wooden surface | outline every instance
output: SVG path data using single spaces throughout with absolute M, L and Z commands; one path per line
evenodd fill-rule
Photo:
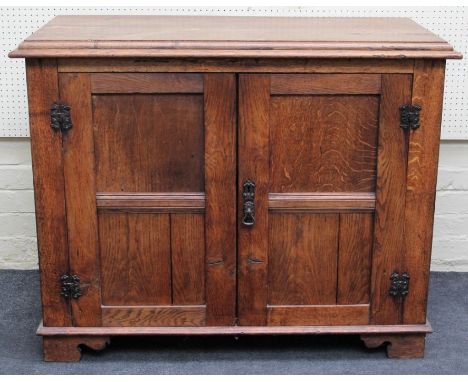
M 103 326 L 120 327 L 151 326 L 149 327 L 162 326 L 176 327 L 191 326 L 205 326 L 206 306 L 193 306 L 189 305 L 175 306 L 171 305 L 169 306 L 157 306 L 153 307 L 149 306 L 142 307 L 136 306 L 123 306 L 115 307 L 109 306 L 103 307 Z
M 103 95 L 99 94 L 92 97 L 94 116 L 97 192 L 199 192 L 204 190 L 204 167 L 203 148 L 204 144 L 203 119 L 203 95 L 175 94 L 166 95 L 154 94 L 115 94 Z M 138 78 L 141 83 L 145 81 L 145 76 Z M 175 124 L 178 128 L 174 129 Z
M 411 76 L 402 74 L 384 75 L 382 79 L 382 93 L 380 113 L 377 176 L 376 209 L 374 228 L 374 238 L 371 289 L 371 323 L 378 324 L 394 324 L 401 323 L 401 299 L 396 299 L 389 295 L 390 276 L 394 272 L 402 273 L 406 271 L 402 267 L 402 257 L 406 255 L 404 252 L 405 232 L 404 220 L 405 216 L 405 200 L 407 165 L 407 153 L 408 147 L 407 132 L 399 127 L 399 106 L 411 102 Z
M 371 192 L 375 190 L 377 148 L 378 114 L 379 101 L 378 97 L 362 95 L 350 96 L 281 96 L 271 97 L 270 112 L 271 159 L 270 172 L 270 192 L 278 193 L 293 192 Z M 340 82 L 341 77 L 334 80 Z
M 95 196 L 96 190 L 96 182 L 94 168 L 93 116 L 89 107 L 90 79 L 89 74 L 60 74 L 59 79 L 60 98 L 76 112 L 71 112 L 73 121 L 79 128 L 73 128 L 62 134 L 62 147 L 64 158 L 64 174 L 67 215 L 69 256 L 70 273 L 79 275 L 83 293 L 81 298 L 71 300 L 71 304 L 74 324 L 80 326 L 100 325 L 101 296 L 98 248 L 98 233 Z
M 238 174 L 238 212 L 237 216 L 238 236 L 238 319 L 240 325 L 266 325 L 266 307 L 268 299 L 268 229 L 269 225 L 268 200 L 270 146 L 269 141 L 270 85 L 270 75 L 254 75 L 244 74 L 239 76 L 239 132 L 238 139 L 239 143 Z M 241 222 L 243 215 L 243 183 L 249 179 L 256 183 L 255 196 L 255 226 L 250 228 L 243 226 Z
M 237 281 L 236 224 L 236 202 L 237 128 L 236 79 L 234 74 L 207 74 L 205 78 L 204 88 L 205 156 L 205 183 L 206 205 L 205 215 L 206 277 L 206 302 L 207 306 L 206 325 L 233 325 L 236 321 L 236 285 Z
M 72 326 L 72 319 L 69 304 L 60 294 L 60 277 L 69 271 L 65 196 L 63 166 L 62 140 L 61 133 L 52 130 L 50 126 L 50 107 L 59 97 L 57 69 L 57 64 L 55 60 L 46 60 L 28 59 L 26 69 L 28 92 L 29 115 L 31 138 L 31 151 L 32 155 L 37 236 L 39 257 L 39 265 L 41 273 L 41 294 L 44 325 L 53 326 Z
M 58 16 L 23 42 L 16 51 L 10 53 L 10 57 L 130 57 L 134 56 L 225 57 L 386 57 L 400 58 L 409 57 L 462 58 L 448 43 L 409 19 L 401 18 L 301 18 L 249 17 L 157 16 Z
M 86 335 L 93 336 L 109 335 L 114 336 L 143 335 L 239 335 L 290 334 L 302 335 L 303 334 L 351 334 L 372 333 L 376 334 L 383 333 L 432 333 L 432 328 L 428 321 L 427 323 L 418 325 L 368 325 L 322 326 L 318 325 L 310 326 L 216 326 L 194 327 L 127 327 L 123 328 L 115 327 L 46 327 L 41 323 L 38 328 L 36 334 L 40 336 L 51 337 L 67 335 L 74 336 Z
M 424 358 L 425 342 L 425 334 L 411 334 L 407 335 L 387 334 L 365 334 L 361 335 L 361 339 L 368 348 L 374 348 L 386 345 L 388 358 L 408 359 L 419 358 Z
M 270 218 L 269 245 L 268 291 L 269 295 L 268 304 L 275 305 L 298 305 L 327 305 L 336 303 L 337 267 L 336 257 L 338 248 L 338 242 L 339 216 L 335 214 L 272 214 Z M 321 227 L 320 231 L 317 227 Z
M 404 270 L 418 276 L 410 279 L 412 292 L 404 302 L 402 323 L 422 323 L 426 317 L 433 230 L 438 158 L 442 114 L 445 62 L 441 61 L 416 61 L 413 81 L 412 100 L 413 104 L 419 104 L 426 111 L 421 114 L 421 125 L 425 128 L 411 131 L 409 138 L 407 178 L 406 190 L 405 239 L 405 251 L 406 255 L 403 260 Z
M 111 342 L 108 336 L 77 336 L 71 338 L 67 336 L 58 336 L 54 337 L 43 337 L 43 349 L 44 361 L 59 362 L 78 362 L 81 358 L 81 350 L 80 346 L 84 345 L 89 348 L 95 350 L 102 350 Z
M 414 357 L 423 355 L 425 333 L 431 330 L 425 322 L 443 86 L 444 62 L 440 60 L 377 60 L 374 68 L 371 60 L 318 60 L 263 61 L 162 59 L 69 60 L 29 59 L 27 67 L 40 258 L 45 326 L 38 333 L 58 340 L 44 342 L 48 359 L 77 359 L 78 340 L 100 347 L 104 338 L 91 342 L 87 336 L 142 334 L 298 334 L 361 333 L 368 346 L 387 344 L 390 357 Z M 65 133 L 50 130 L 50 104 L 60 99 L 72 105 L 73 129 Z M 256 182 L 254 227 L 242 226 L 242 184 L 248 178 Z M 67 272 L 80 274 L 84 296 L 70 302 L 59 296 L 59 276 Z M 399 127 L 399 106 L 408 102 L 422 105 L 420 129 L 407 132 Z M 410 272 L 410 292 L 405 299 L 389 296 L 390 274 Z
M 371 260 L 374 240 L 373 227 L 378 160 L 379 116 L 382 110 L 393 107 L 392 100 L 378 97 L 382 91 L 382 75 L 376 74 L 360 75 L 346 74 L 241 74 L 239 89 L 239 218 L 238 241 L 239 273 L 238 290 L 239 324 L 244 325 L 259 325 L 271 322 L 298 325 L 355 322 L 368 323 L 371 283 Z M 246 228 L 240 223 L 242 216 L 242 183 L 250 178 L 256 183 L 255 198 L 255 225 Z M 343 306 L 365 304 L 366 308 L 353 317 Z M 393 115 L 398 115 L 398 107 Z

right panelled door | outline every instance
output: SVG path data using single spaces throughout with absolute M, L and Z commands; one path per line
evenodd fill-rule
M 404 221 L 408 133 L 400 127 L 399 106 L 410 103 L 412 75 L 406 74 L 355 74 L 242 74 L 239 78 L 239 207 L 239 247 L 238 316 L 240 325 L 342 325 L 395 324 L 401 321 L 401 301 L 389 295 L 390 275 L 400 269 L 404 248 Z

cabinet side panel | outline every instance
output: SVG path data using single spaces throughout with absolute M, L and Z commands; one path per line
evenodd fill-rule
M 401 300 L 389 295 L 390 277 L 393 272 L 401 272 L 402 258 L 404 251 L 404 241 L 405 231 L 404 226 L 405 210 L 407 143 L 407 133 L 400 128 L 399 107 L 410 102 L 411 98 L 411 75 L 389 75 L 382 75 L 382 91 L 380 113 L 378 154 L 377 171 L 376 208 L 374 230 L 374 245 L 372 265 L 371 298 L 371 324 L 396 324 L 401 322 Z
M 32 158 L 33 165 L 35 204 L 39 261 L 41 276 L 41 286 L 44 326 L 71 326 L 70 310 L 67 301 L 60 294 L 60 276 L 68 271 L 68 258 L 66 216 L 61 133 L 50 128 L 50 107 L 58 98 L 58 82 L 56 60 L 27 59 L 26 64 Z
M 417 104 L 422 107 L 420 118 L 421 128 L 411 131 L 409 143 L 406 197 L 405 223 L 406 231 L 405 270 L 411 277 L 410 282 L 409 293 L 405 299 L 403 311 L 403 324 L 410 324 L 426 323 L 426 311 L 432 237 L 439 145 L 444 83 L 445 61 L 438 61 L 416 60 L 415 65 L 412 100 L 413 105 Z
M 207 306 L 206 319 L 206 325 L 231 325 L 235 324 L 236 306 L 236 191 L 235 187 L 236 173 L 236 91 L 235 74 L 206 74 L 204 78 L 205 144 L 205 182 L 206 204 L 205 220 L 206 254 L 206 302 Z
M 88 74 L 70 74 L 60 74 L 59 80 L 60 94 L 62 100 L 71 107 L 71 116 L 74 126 L 70 130 L 63 134 L 64 170 L 67 216 L 70 272 L 79 275 L 83 291 L 83 295 L 78 299 L 72 300 L 73 323 L 78 326 L 101 326 L 101 301 L 98 256 L 98 237 L 95 176 L 94 165 L 94 149 L 92 121 L 90 78 Z

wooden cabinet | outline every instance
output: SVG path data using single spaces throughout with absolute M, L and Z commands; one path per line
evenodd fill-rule
M 426 310 L 445 58 L 461 58 L 446 42 L 407 19 L 317 19 L 173 17 L 107 17 L 57 17 L 22 43 L 10 57 L 26 57 L 43 314 L 38 334 L 43 336 L 45 360 L 79 360 L 79 344 L 101 349 L 112 335 L 216 334 L 359 334 L 368 347 L 387 344 L 390 357 L 422 357 L 425 334 L 431 331 Z

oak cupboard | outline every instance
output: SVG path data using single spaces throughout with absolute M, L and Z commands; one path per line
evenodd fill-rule
M 81 345 L 100 350 L 113 335 L 359 334 L 367 347 L 386 345 L 390 357 L 423 357 L 425 335 L 431 331 L 426 312 L 445 59 L 462 57 L 448 43 L 408 19 L 188 17 L 148 16 L 58 16 L 26 40 L 9 56 L 26 58 L 43 315 L 38 334 L 43 336 L 45 361 L 79 361 Z

